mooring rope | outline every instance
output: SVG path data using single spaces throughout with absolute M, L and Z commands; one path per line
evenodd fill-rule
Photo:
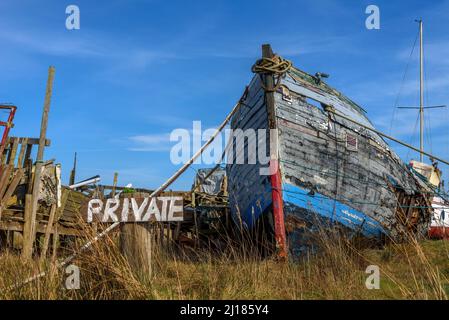
M 279 88 L 281 81 L 282 76 L 292 68 L 292 62 L 279 56 L 280 55 L 275 55 L 271 58 L 262 58 L 256 61 L 256 62 L 252 67 L 252 72 L 258 74 L 262 80 L 261 85 L 265 91 L 270 92 L 274 92 Z M 264 85 L 263 76 L 267 74 L 277 76 L 276 85 L 272 88 L 268 88 Z

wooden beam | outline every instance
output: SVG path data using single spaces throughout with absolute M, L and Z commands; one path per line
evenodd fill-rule
M 23 231 L 23 241 L 22 254 L 21 252 L 22 257 L 26 259 L 32 256 L 34 237 L 31 236 L 33 232 L 32 209 L 32 195 L 26 193 L 25 198 L 24 222 L 22 227 L 15 231 Z M 21 224 L 17 223 L 16 226 Z M 10 229 L 13 226 L 9 226 Z
M 8 221 L 2 220 L 4 221 L 0 221 L 0 230 L 7 230 L 19 232 L 24 232 L 25 226 L 23 222 L 19 221 Z M 86 234 L 81 229 L 77 229 L 63 226 L 64 225 L 58 225 L 58 234 L 65 236 L 72 236 L 81 237 Z M 47 225 L 44 223 L 36 223 L 36 232 L 41 234 L 45 233 Z M 51 232 L 52 235 L 55 231 L 55 227 Z M 25 237 L 24 240 L 25 242 Z
M 7 163 L 14 166 L 15 159 L 19 142 L 17 138 L 12 138 L 12 146 L 9 152 L 8 156 Z
M 23 160 L 23 166 L 25 167 L 28 160 L 31 160 L 31 156 L 33 145 L 31 144 L 27 144 L 25 154 L 25 156 Z M 31 162 L 32 164 L 32 161 Z
M 52 243 L 52 255 L 51 260 L 53 264 L 54 262 L 55 260 L 56 262 L 57 255 L 57 251 L 59 244 L 59 227 L 58 223 L 56 223 L 53 230 Z
M 28 175 L 28 179 L 26 189 L 26 194 L 31 194 L 32 192 L 33 181 L 34 177 L 32 161 L 31 159 L 25 159 L 25 167 Z
M 39 139 L 37 138 L 19 137 L 9 137 L 7 142 L 8 144 L 13 142 L 14 139 L 18 139 L 18 142 L 22 144 L 34 145 L 38 145 L 39 143 Z M 47 147 L 51 145 L 51 140 L 49 139 L 45 139 L 45 146 Z
M 5 194 L 0 194 L 1 197 L 2 195 L 2 198 L 0 202 L 0 221 L 1 219 L 2 213 L 6 206 L 8 201 L 11 197 L 13 193 L 16 189 L 22 178 L 24 173 L 22 168 L 21 170 L 21 168 L 16 171 L 16 172 Z
M 115 195 L 117 184 L 118 178 L 118 174 L 116 171 L 114 174 L 113 183 L 113 187 L 111 192 L 111 196 L 114 197 Z
M 25 151 L 27 147 L 27 144 L 28 138 L 25 138 L 25 141 L 22 142 L 17 162 L 17 166 L 18 168 L 22 168 L 24 166 L 24 162 L 23 159 L 25 155 Z
M 6 165 L 2 171 L 1 173 L 0 184 L 0 199 L 2 199 L 5 192 L 9 184 L 9 179 L 11 175 L 12 169 L 13 171 L 13 166 L 11 165 Z
M 25 259 L 30 259 L 32 255 L 32 244 L 34 243 L 35 235 L 35 227 L 39 193 L 40 189 L 41 175 L 47 128 L 48 124 L 48 115 L 50 110 L 50 106 L 52 91 L 55 70 L 54 67 L 49 67 L 47 84 L 44 105 L 41 123 L 39 143 L 37 155 L 36 160 L 35 172 L 34 177 L 32 195 L 31 214 L 29 217 L 28 221 L 31 225 L 30 232 L 28 245 L 22 252 L 22 257 Z M 31 247 L 28 246 L 31 244 Z
M 57 206 L 56 204 L 52 204 L 50 211 L 50 215 L 47 224 L 44 237 L 40 259 L 41 264 L 44 260 L 45 260 L 48 248 L 50 237 L 51 232 L 52 234 L 53 223 L 54 223 Z
M 282 182 L 280 172 L 279 157 L 278 134 L 273 130 L 277 129 L 276 118 L 276 110 L 274 94 L 273 90 L 275 86 L 273 74 L 265 74 L 265 88 L 269 88 L 265 92 L 266 106 L 268 117 L 268 121 L 270 132 L 270 171 L 274 170 L 274 172 L 270 172 L 270 179 L 272 190 L 272 205 L 275 235 L 277 254 L 280 259 L 287 259 L 287 244 L 284 218 L 282 192 Z M 270 59 L 274 57 L 270 44 L 264 44 L 262 47 L 262 58 L 266 59 Z

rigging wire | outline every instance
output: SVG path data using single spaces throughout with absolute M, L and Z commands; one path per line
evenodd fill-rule
M 399 90 L 394 103 L 392 116 L 389 131 L 390 136 L 392 134 L 392 130 L 393 124 L 395 119 L 396 111 L 399 101 L 405 82 L 405 81 L 409 67 L 411 60 L 413 54 L 416 46 L 417 40 L 419 36 L 419 31 L 418 31 L 413 44 L 412 49 L 409 55 L 405 70 L 404 71 L 401 82 Z

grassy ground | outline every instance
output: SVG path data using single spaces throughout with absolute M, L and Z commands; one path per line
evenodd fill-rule
M 449 295 L 449 241 L 426 241 L 418 242 L 413 239 L 404 244 L 391 244 L 381 249 L 355 249 L 352 244 L 339 239 L 324 240 L 319 254 L 309 256 L 298 262 L 281 262 L 270 259 L 261 259 L 247 250 L 232 248 L 219 254 L 206 252 L 196 253 L 194 257 L 154 252 L 151 275 L 143 275 L 136 272 L 120 254 L 117 247 L 110 238 L 92 250 L 83 254 L 74 262 L 80 269 L 81 288 L 77 290 L 68 290 L 63 287 L 66 275 L 61 271 L 51 267 L 49 262 L 39 268 L 37 262 L 26 263 L 14 254 L 4 252 L 0 257 L 0 299 L 447 299 Z M 380 269 L 380 289 L 368 290 L 364 284 L 368 275 L 365 271 L 368 265 L 377 265 Z M 15 289 L 10 289 L 11 285 L 19 283 L 31 275 L 35 274 L 45 269 L 49 274 L 38 280 Z

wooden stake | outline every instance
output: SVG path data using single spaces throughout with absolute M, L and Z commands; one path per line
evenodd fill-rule
M 25 138 L 22 142 L 18 158 L 17 165 L 18 168 L 22 168 L 24 163 L 23 159 L 25 155 L 25 150 L 27 149 L 28 139 L 29 138 Z
M 56 223 L 54 227 L 53 235 L 52 254 L 52 258 L 51 256 L 52 264 L 56 259 L 57 255 L 57 251 L 59 242 L 59 237 L 58 224 Z
M 51 205 L 50 214 L 47 224 L 43 243 L 41 255 L 40 259 L 41 263 L 45 260 L 48 248 L 50 237 L 51 231 L 52 233 L 53 223 L 55 218 L 56 208 L 57 208 L 56 204 Z
M 25 258 L 30 258 L 32 255 L 33 246 L 34 238 L 33 239 L 31 238 L 32 230 L 31 218 L 32 212 L 32 195 L 30 194 L 26 194 L 25 197 L 24 222 L 23 231 L 23 238 L 22 257 Z
M 33 183 L 32 197 L 31 214 L 28 221 L 26 219 L 24 223 L 32 225 L 26 229 L 32 233 L 27 238 L 28 242 L 23 246 L 22 257 L 25 259 L 30 259 L 32 255 L 32 246 L 35 240 L 36 218 L 40 188 L 40 184 L 44 151 L 46 139 L 46 134 L 48 122 L 48 117 L 50 106 L 52 91 L 55 70 L 53 66 L 49 67 L 47 85 L 43 112 L 42 116 L 38 149 L 35 168 L 34 182 Z
M 113 197 L 115 196 L 116 188 L 118 180 L 118 174 L 116 171 L 114 174 L 113 185 L 113 187 L 111 192 L 111 196 Z

